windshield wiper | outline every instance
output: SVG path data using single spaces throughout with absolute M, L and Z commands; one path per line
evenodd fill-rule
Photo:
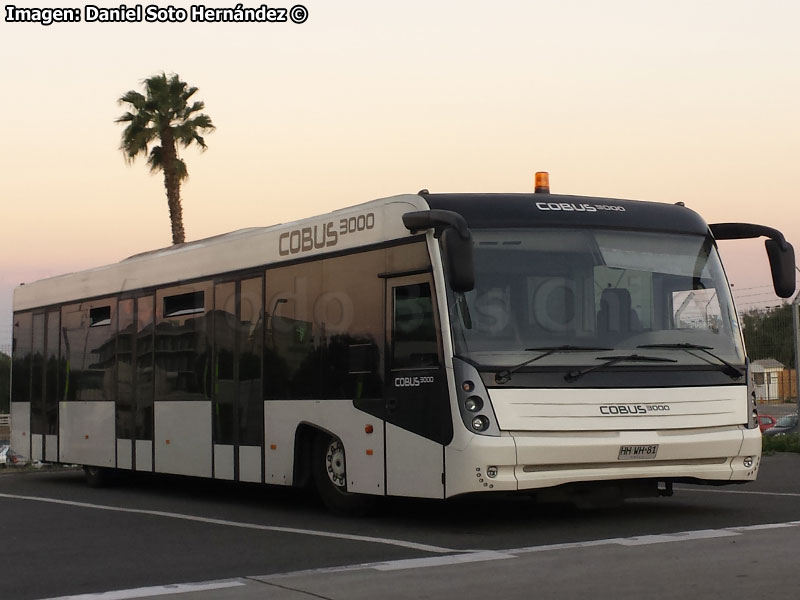
M 715 348 L 709 346 L 705 346 L 688 343 L 676 343 L 674 344 L 650 344 L 637 346 L 637 348 L 662 349 L 691 350 L 698 350 L 707 354 L 719 361 L 723 372 L 733 378 L 739 378 L 743 376 L 743 372 L 729 362 L 714 353 L 709 351 Z
M 672 359 L 634 354 L 629 355 L 598 357 L 597 360 L 607 361 L 602 364 L 576 371 L 571 371 L 565 375 L 564 379 L 569 382 L 577 381 L 577 379 L 590 372 L 612 366 L 618 363 L 623 362 L 677 362 L 676 360 Z
M 526 348 L 525 351 L 538 351 L 543 353 L 519 364 L 511 368 L 500 371 L 495 374 L 495 382 L 499 384 L 507 383 L 510 379 L 512 374 L 525 366 L 555 353 L 562 352 L 610 351 L 614 348 L 568 345 L 560 346 Z

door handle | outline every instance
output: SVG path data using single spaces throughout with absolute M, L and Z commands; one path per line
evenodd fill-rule
M 390 399 L 386 401 L 386 408 L 388 412 L 394 412 L 397 408 L 398 404 L 397 403 L 397 399 L 393 398 Z

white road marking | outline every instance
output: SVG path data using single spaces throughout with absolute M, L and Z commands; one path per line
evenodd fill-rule
M 4 498 L 33 501 L 116 512 L 139 514 L 169 518 L 239 528 L 331 538 L 393 546 L 437 554 L 447 554 L 460 551 L 458 550 L 401 540 L 324 531 L 276 526 L 263 525 L 196 516 L 169 512 L 100 505 L 50 498 L 0 493 L 0 498 Z
M 190 583 L 160 586 L 145 587 L 133 589 L 67 596 L 51 598 L 47 600 L 126 600 L 195 592 L 199 592 L 220 589 L 242 586 L 247 584 L 241 580 L 224 580 L 215 582 L 197 583 Z
M 433 557 L 358 564 L 336 567 L 280 573 L 247 578 L 267 582 L 271 580 L 328 573 L 371 569 L 381 571 L 387 571 L 430 567 L 482 561 L 507 559 L 530 553 L 577 549 L 614 545 L 629 547 L 656 544 L 682 542 L 738 536 L 748 532 L 793 527 L 800 527 L 800 520 L 781 523 L 763 524 L 715 529 L 693 530 L 673 533 L 592 540 L 578 542 L 543 545 L 491 551 L 487 550 L 465 550 L 463 554 L 457 554 Z
M 735 536 L 740 535 L 740 533 L 724 529 L 722 530 L 704 530 L 690 531 L 671 534 L 661 534 L 641 536 L 621 540 L 619 543 L 624 546 L 634 546 L 655 544 L 717 538 Z
M 498 554 L 507 554 L 514 555 L 555 550 L 576 549 L 610 545 L 633 546 L 691 541 L 696 540 L 736 536 L 752 531 L 756 531 L 792 527 L 800 527 L 800 520 L 782 523 L 766 524 L 715 529 L 697 530 L 655 535 L 635 536 L 624 538 L 611 538 L 578 542 L 525 547 L 513 549 L 498 550 Z
M 794 527 L 800 526 L 800 521 L 793 521 L 791 522 L 777 523 L 735 527 L 728 528 L 732 531 L 743 532 L 766 530 Z
M 751 491 L 741 490 L 710 489 L 709 489 L 677 487 L 673 490 L 678 491 L 705 493 L 718 493 L 729 494 L 752 495 L 757 495 L 783 497 L 800 497 L 800 493 L 776 492 Z
M 516 558 L 516 557 L 510 554 L 492 551 L 480 551 L 461 554 L 435 556 L 422 558 L 388 561 L 374 564 L 371 568 L 380 571 L 389 571 L 424 568 L 440 566 Z
M 496 551 L 466 550 L 458 554 L 443 555 L 431 557 L 364 563 L 333 567 L 295 571 L 258 576 L 249 576 L 245 578 L 268 583 L 270 581 L 284 578 L 364 570 L 391 571 L 423 568 L 497 560 L 517 558 L 513 555 Z

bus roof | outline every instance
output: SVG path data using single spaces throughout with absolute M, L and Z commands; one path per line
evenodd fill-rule
M 582 196 L 546 194 L 438 194 L 422 193 L 431 208 L 455 211 L 462 214 L 471 228 L 496 228 L 566 226 L 589 227 L 593 226 L 706 235 L 708 231 L 708 225 L 698 214 L 682 205 Z

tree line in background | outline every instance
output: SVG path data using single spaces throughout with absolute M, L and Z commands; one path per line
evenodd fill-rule
M 795 363 L 794 354 L 794 338 L 792 312 L 793 305 L 786 303 L 779 307 L 766 310 L 753 309 L 742 314 L 741 319 L 747 352 L 750 360 L 774 359 L 781 363 L 787 368 L 794 368 Z

